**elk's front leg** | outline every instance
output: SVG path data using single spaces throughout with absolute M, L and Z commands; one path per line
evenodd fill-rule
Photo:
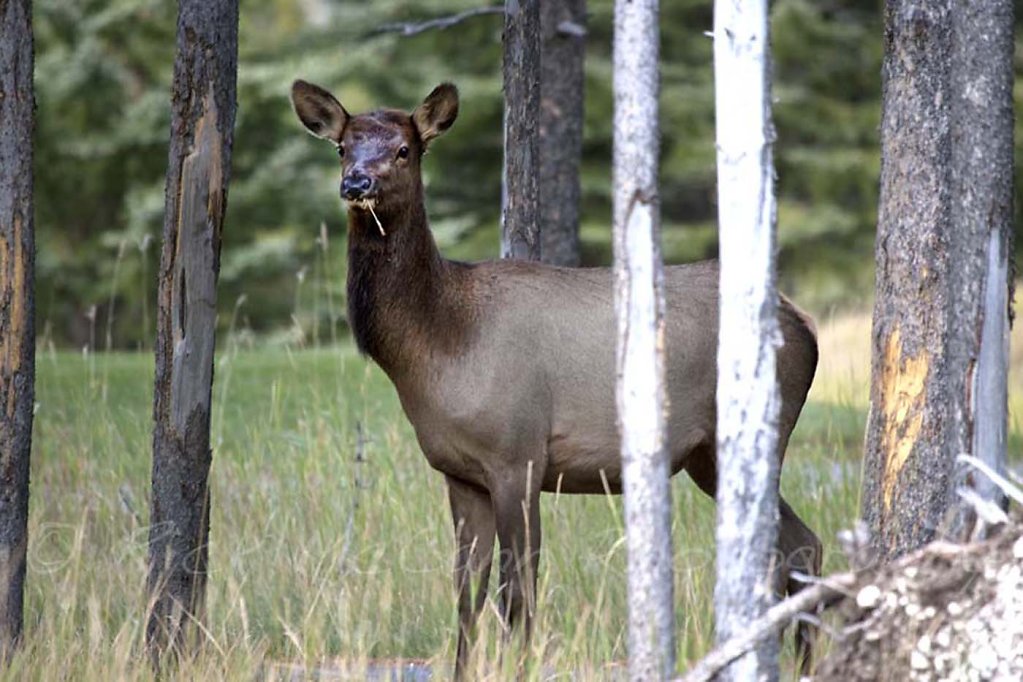
M 459 680 L 466 678 L 466 666 L 477 619 L 485 603 L 493 555 L 495 528 L 493 504 L 487 491 L 448 476 L 447 481 L 452 517 L 455 529 L 456 551 L 454 574 L 455 585 L 458 597 L 458 618 L 459 626 L 455 678 Z
M 540 467 L 529 466 L 505 474 L 492 485 L 491 493 L 496 517 L 497 534 L 500 541 L 500 572 L 502 611 L 510 632 L 521 626 L 527 642 L 532 632 L 532 620 L 536 606 L 536 589 L 541 541 L 539 492 L 544 472 Z

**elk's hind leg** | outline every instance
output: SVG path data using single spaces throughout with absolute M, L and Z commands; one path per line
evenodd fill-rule
M 807 586 L 806 581 L 793 578 L 794 572 L 815 578 L 821 574 L 822 546 L 819 539 L 779 494 L 778 551 L 783 564 L 776 575 L 775 589 L 779 596 L 792 596 Z M 785 386 L 783 381 L 783 403 L 779 421 L 778 445 L 782 465 L 791 435 L 803 406 L 810 381 L 806 381 L 805 386 L 801 383 Z M 812 652 L 817 628 L 804 621 L 798 621 L 795 630 L 795 651 L 802 675 L 809 675 L 812 667 Z
M 796 572 L 811 576 L 820 576 L 822 551 L 821 544 L 817 537 L 792 509 L 788 503 L 779 495 L 779 514 L 778 543 L 779 561 L 774 579 L 776 592 L 780 597 L 793 595 L 805 587 L 805 583 L 793 578 L 791 573 Z M 716 497 L 717 478 L 715 444 L 712 439 L 694 450 L 685 461 L 684 468 L 700 489 L 712 498 Z M 808 674 L 811 664 L 814 629 L 808 623 L 799 622 L 796 628 L 795 639 L 797 659 L 804 674 Z M 780 444 L 787 445 L 787 433 Z
M 816 534 L 805 524 L 784 499 L 779 496 L 779 526 L 778 546 L 784 565 L 777 578 L 776 589 L 778 593 L 792 596 L 807 586 L 806 582 L 793 577 L 794 572 L 815 578 L 821 574 L 822 546 Z M 796 656 L 803 674 L 808 676 L 812 663 L 812 652 L 815 636 L 815 628 L 806 622 L 798 622 L 795 633 Z
M 447 476 L 449 499 L 455 531 L 456 543 L 456 554 L 454 570 L 455 587 L 458 595 L 458 620 L 459 626 L 455 678 L 459 680 L 467 679 L 466 667 L 478 617 L 485 603 L 493 556 L 494 540 L 496 534 L 492 501 L 487 491 Z

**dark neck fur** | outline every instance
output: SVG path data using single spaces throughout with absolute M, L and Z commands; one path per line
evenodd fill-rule
M 429 228 L 420 187 L 419 196 L 402 205 L 376 209 L 386 235 L 382 235 L 373 217 L 368 211 L 350 208 L 348 214 L 348 271 L 347 290 L 349 322 L 359 349 L 370 356 L 391 376 L 412 369 L 439 347 L 445 351 L 451 347 L 450 341 L 463 326 L 454 314 L 459 306 L 452 306 L 455 268 L 441 257 Z

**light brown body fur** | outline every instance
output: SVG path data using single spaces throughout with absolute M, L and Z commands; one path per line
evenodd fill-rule
M 299 80 L 292 89 L 296 112 L 313 133 L 344 147 L 342 195 L 349 199 L 349 319 L 358 344 L 389 374 L 427 460 L 446 477 L 457 542 L 456 572 L 459 606 L 458 672 L 462 674 L 474 623 L 484 602 L 496 535 L 500 543 L 502 613 L 512 625 L 522 622 L 528 635 L 533 609 L 540 541 L 539 492 L 619 493 L 621 467 L 615 405 L 615 322 L 609 269 L 569 269 L 509 260 L 466 265 L 441 258 L 428 227 L 418 164 L 427 143 L 449 127 L 457 114 L 457 95 L 452 86 L 439 86 L 412 115 L 388 109 L 352 118 L 327 92 Z M 716 355 L 718 319 L 718 270 L 715 262 L 665 268 L 667 386 L 669 399 L 668 439 L 672 473 L 685 468 L 703 491 L 715 495 Z M 777 313 L 785 344 L 777 352 L 782 411 L 778 424 L 782 457 L 816 370 L 817 346 L 810 320 L 784 298 Z M 782 500 L 778 549 L 787 560 L 779 574 L 779 589 L 798 590 L 785 569 L 819 574 L 820 542 Z M 801 630 L 797 642 L 808 655 L 809 635 Z M 363 202 L 372 200 L 375 219 Z

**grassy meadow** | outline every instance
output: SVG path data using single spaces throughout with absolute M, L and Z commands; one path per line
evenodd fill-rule
M 211 561 L 205 652 L 178 671 L 180 679 L 254 679 L 272 662 L 318 666 L 342 659 L 357 668 L 372 659 L 425 658 L 446 669 L 454 654 L 454 600 L 450 577 L 453 541 L 442 477 L 427 467 L 386 377 L 349 346 L 298 350 L 243 350 L 229 340 L 220 346 L 214 388 Z M 38 357 L 37 406 L 33 459 L 25 646 L 0 679 L 144 680 L 152 677 L 141 655 L 150 464 L 152 359 L 150 354 L 79 354 L 41 350 Z M 625 553 L 620 498 L 545 496 L 543 502 L 545 549 L 541 565 L 540 615 L 532 647 L 549 671 L 582 671 L 582 678 L 595 677 L 625 656 Z M 791 443 L 782 492 L 826 544 L 826 572 L 844 568 L 832 538 L 856 517 L 869 368 L 869 317 L 860 314 L 821 322 L 822 362 L 810 400 Z M 695 660 L 712 641 L 713 505 L 682 475 L 673 482 L 677 630 L 680 661 Z M 492 651 L 498 638 L 495 614 L 489 609 L 482 623 Z M 1015 415 L 1020 414 L 1023 390 L 1018 370 L 1010 380 Z M 1020 427 L 1013 418 L 1012 451 L 1019 453 Z

